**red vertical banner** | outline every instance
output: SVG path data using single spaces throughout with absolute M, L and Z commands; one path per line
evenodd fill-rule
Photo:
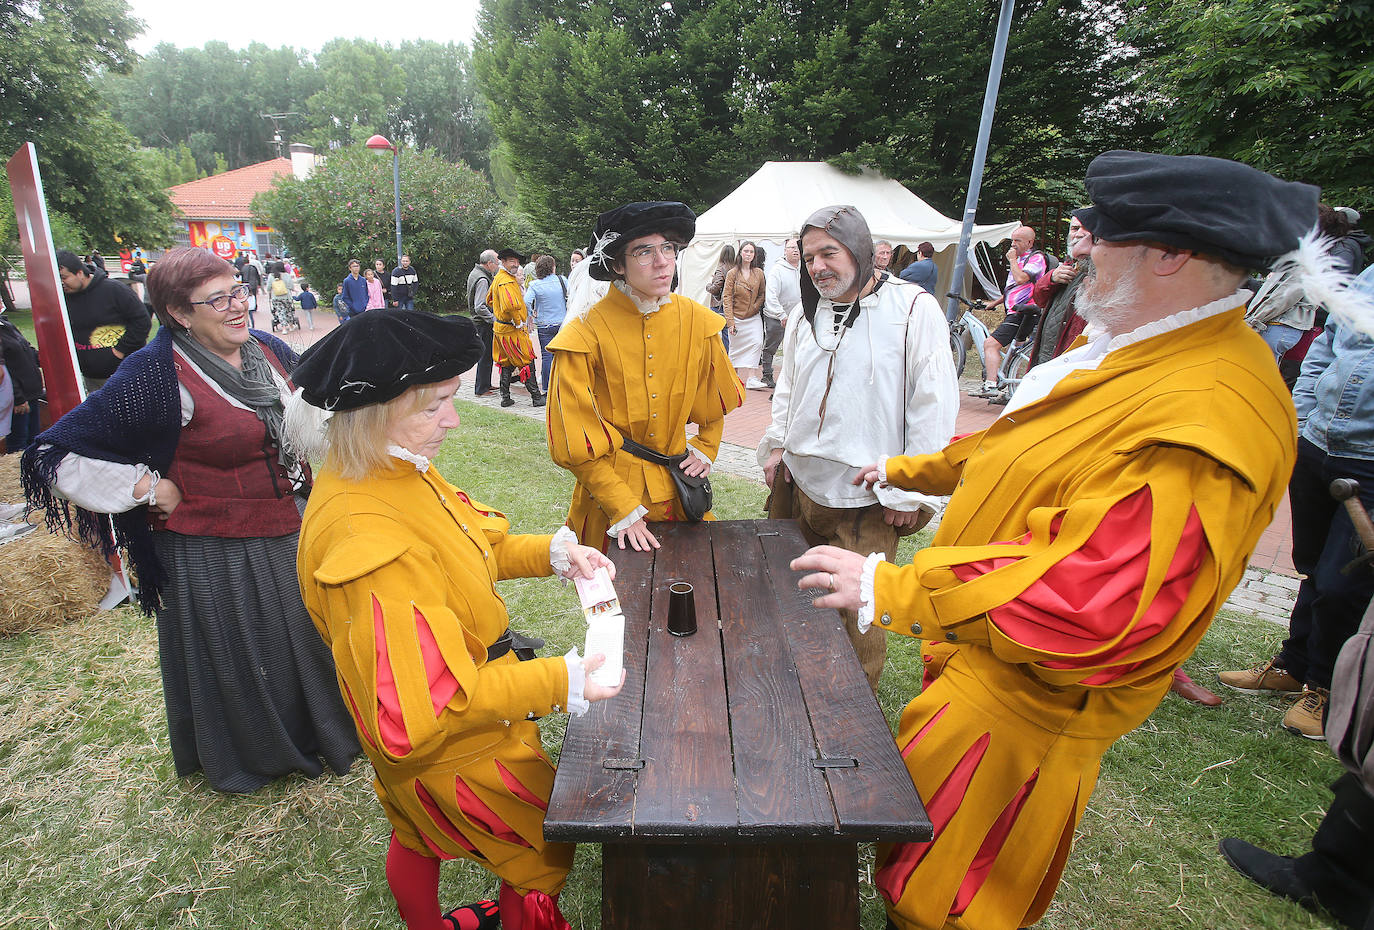
M 55 422 L 84 399 L 86 391 L 78 374 L 75 347 L 67 315 L 36 156 L 36 151 L 32 143 L 25 143 L 6 164 L 13 198 L 30 297 L 40 360 L 47 392 L 50 421 Z

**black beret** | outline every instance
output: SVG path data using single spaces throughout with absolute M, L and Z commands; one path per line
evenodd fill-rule
M 305 351 L 291 376 L 305 400 L 314 406 L 333 411 L 354 409 L 391 400 L 412 387 L 446 381 L 473 367 L 485 351 L 473 323 L 465 317 L 440 317 L 424 312 L 405 310 L 371 310 L 340 325 Z
M 1113 242 L 1143 240 L 1213 255 L 1244 269 L 1266 269 L 1276 257 L 1295 250 L 1300 238 L 1316 225 L 1319 187 L 1283 180 L 1236 161 L 1197 155 L 1175 156 L 1119 150 L 1100 154 L 1089 166 L 1085 183 L 1093 205 L 1073 213 L 1095 238 Z
M 610 264 L 619 258 L 631 240 L 656 233 L 681 244 L 687 244 L 694 237 L 696 216 L 685 204 L 678 202 L 639 202 L 625 205 L 600 215 L 594 227 L 591 248 L 588 253 L 589 273 L 594 280 L 611 281 L 617 278 Z M 598 244 L 612 233 L 615 238 L 598 249 Z
M 527 258 L 513 248 L 506 247 L 501 250 L 497 253 L 498 260 L 503 261 L 509 258 L 515 258 L 522 264 L 526 262 Z

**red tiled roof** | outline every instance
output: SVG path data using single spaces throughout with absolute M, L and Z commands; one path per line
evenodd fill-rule
M 188 219 L 252 219 L 250 205 L 254 196 L 269 189 L 277 177 L 292 172 L 291 160 L 285 158 L 277 158 L 168 188 L 167 192 L 172 202 Z

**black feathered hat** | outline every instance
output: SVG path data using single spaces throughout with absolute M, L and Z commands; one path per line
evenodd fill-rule
M 1319 189 L 1312 185 L 1284 181 L 1250 166 L 1230 160 L 1198 155 L 1178 156 L 1116 150 L 1098 155 L 1089 166 L 1085 184 L 1093 205 L 1073 213 L 1095 238 L 1110 242 L 1147 241 L 1213 255 L 1245 270 L 1267 269 L 1277 257 L 1295 251 L 1301 238 L 1316 225 Z
M 613 262 L 619 260 L 629 242 L 637 238 L 657 233 L 672 241 L 685 245 L 694 237 L 696 216 L 685 204 L 678 202 L 639 202 L 627 204 L 601 214 L 595 224 L 590 248 L 587 254 L 590 277 L 602 281 L 614 281 L 617 276 L 611 266 Z
M 291 377 L 309 404 L 331 411 L 349 410 L 393 400 L 411 387 L 447 381 L 474 366 L 485 351 L 473 323 L 465 317 L 440 317 L 424 312 L 404 310 L 371 310 L 344 323 L 306 350 Z
M 509 258 L 515 258 L 522 264 L 527 263 L 527 257 L 512 248 L 507 247 L 500 250 L 497 254 L 498 260 L 503 262 Z

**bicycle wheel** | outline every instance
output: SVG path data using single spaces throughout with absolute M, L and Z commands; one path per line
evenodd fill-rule
M 967 334 L 963 324 L 956 324 L 951 325 L 950 336 L 950 342 L 955 371 L 957 378 L 962 376 L 967 357 L 967 348 L 965 341 Z
M 1002 385 L 1009 392 L 1014 392 L 1024 378 L 1030 367 L 1033 343 L 1029 341 L 1010 354 L 1002 366 Z

